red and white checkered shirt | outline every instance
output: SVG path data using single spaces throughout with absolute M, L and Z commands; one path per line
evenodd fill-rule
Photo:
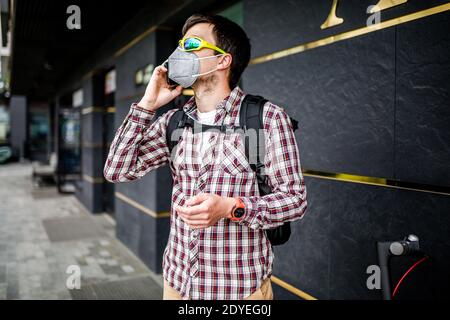
M 125 182 L 140 178 L 150 171 L 169 163 L 172 171 L 173 183 L 172 204 L 183 205 L 186 200 L 200 193 L 211 193 L 226 197 L 240 197 L 245 205 L 245 213 L 240 223 L 223 218 L 213 226 L 202 229 L 191 229 L 171 206 L 170 225 L 170 236 L 164 253 L 163 274 L 170 286 L 179 292 L 184 299 L 243 299 L 256 291 L 264 279 L 271 276 L 274 253 L 264 230 L 302 217 L 307 208 L 306 191 L 300 161 L 298 148 L 290 119 L 282 108 L 268 102 L 264 105 L 263 116 L 266 154 L 264 158 L 265 172 L 273 193 L 260 197 L 255 174 L 247 160 L 241 134 L 213 132 L 202 159 L 196 147 L 201 134 L 193 133 L 191 128 L 185 128 L 171 158 L 166 141 L 166 126 L 176 109 L 171 110 L 154 120 L 155 113 L 145 110 L 134 103 L 116 134 L 111 146 L 104 170 L 105 179 L 112 182 Z M 238 125 L 240 105 L 245 95 L 237 86 L 216 108 L 215 124 Z M 190 116 L 197 120 L 195 100 L 193 96 L 183 108 Z

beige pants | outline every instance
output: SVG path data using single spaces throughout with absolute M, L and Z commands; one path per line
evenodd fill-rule
M 252 294 L 243 300 L 273 300 L 273 295 L 271 283 L 270 278 L 266 278 L 263 282 L 260 288 L 259 288 Z M 182 298 L 177 291 L 168 284 L 166 280 L 164 280 L 163 296 L 163 300 L 182 300 Z

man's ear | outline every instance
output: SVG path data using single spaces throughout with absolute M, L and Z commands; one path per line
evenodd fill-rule
M 232 58 L 231 54 L 227 53 L 220 57 L 220 60 L 217 66 L 218 70 L 224 70 L 231 67 L 232 62 Z

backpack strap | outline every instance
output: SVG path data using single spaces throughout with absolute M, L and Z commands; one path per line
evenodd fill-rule
M 244 130 L 251 129 L 257 130 L 257 146 L 256 150 L 250 150 L 249 143 L 247 135 L 245 135 L 245 147 L 247 159 L 252 159 L 252 152 L 256 152 L 257 165 L 250 164 L 256 175 L 260 196 L 271 194 L 272 190 L 267 183 L 267 176 L 261 171 L 264 167 L 265 141 L 264 135 L 259 134 L 261 129 L 263 134 L 263 109 L 267 100 L 259 96 L 255 96 L 247 95 L 242 103 L 240 111 L 240 123 Z M 267 236 L 272 246 L 280 245 L 285 243 L 289 240 L 291 233 L 290 222 L 287 222 L 275 228 L 265 230 Z M 293 125 L 294 130 L 296 129 L 294 123 Z
M 263 173 L 265 149 L 265 143 L 263 119 L 263 114 L 264 106 L 267 101 L 266 99 L 260 96 L 246 94 L 240 108 L 240 117 L 239 122 L 240 126 L 245 132 L 250 129 L 256 131 L 256 147 L 250 149 L 250 139 L 253 135 L 244 135 L 245 153 L 252 169 L 256 174 L 256 175 L 261 196 L 262 195 L 270 193 L 270 189 L 266 183 L 266 177 Z M 256 158 L 256 163 L 253 162 Z
M 186 126 L 187 117 L 188 118 L 183 109 L 178 109 L 180 110 L 175 111 L 171 117 L 170 117 L 166 130 L 166 141 L 170 154 L 172 151 L 178 143 L 179 139 L 179 137 L 172 137 L 174 131 L 178 129 L 183 128 Z
M 260 96 L 246 94 L 240 108 L 239 120 L 240 128 L 247 132 L 247 130 L 254 130 L 257 134 L 257 141 L 256 148 L 250 149 L 250 140 L 246 136 L 245 143 L 245 150 L 246 156 L 248 160 L 254 159 L 258 160 L 256 164 L 251 164 L 253 170 L 256 172 L 256 170 L 261 163 L 263 166 L 264 159 L 261 159 L 261 155 L 264 155 L 265 145 L 265 140 L 261 139 L 260 130 L 264 130 L 263 123 L 263 109 L 265 104 L 267 100 Z

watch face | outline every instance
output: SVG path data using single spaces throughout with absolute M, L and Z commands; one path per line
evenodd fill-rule
M 236 210 L 235 208 L 234 215 L 236 218 L 240 218 L 244 215 L 245 211 L 243 208 L 237 208 Z

